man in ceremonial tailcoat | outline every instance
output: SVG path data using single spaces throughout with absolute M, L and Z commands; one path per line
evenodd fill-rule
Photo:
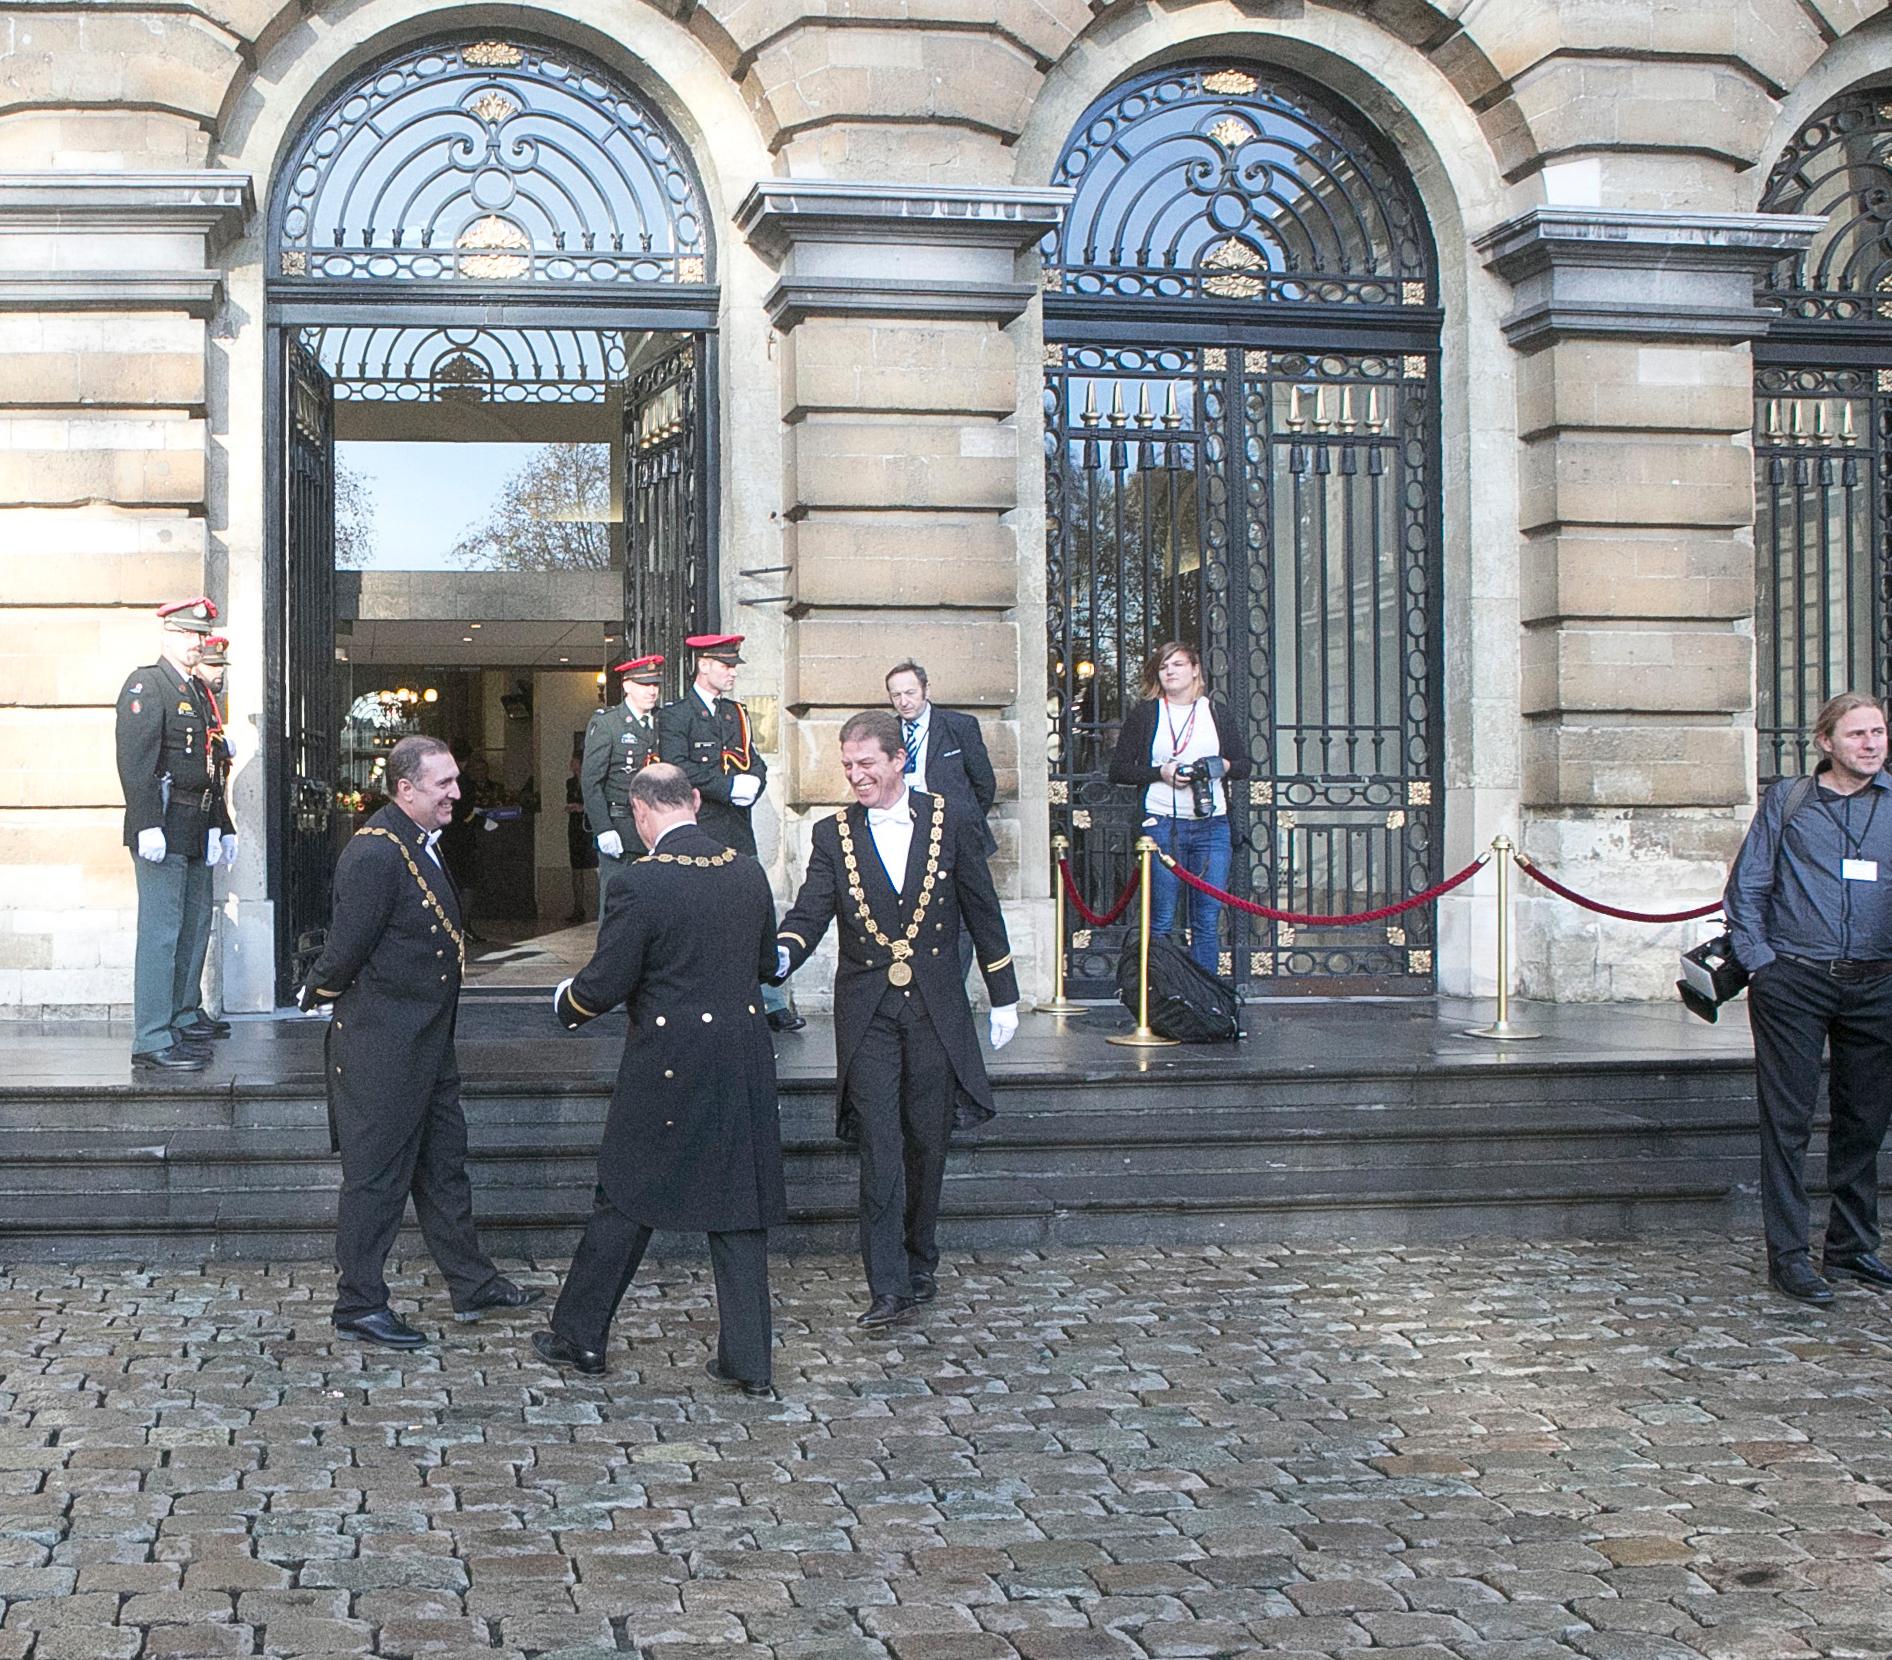
M 712 1378 L 758 1396 L 771 1393 L 771 1343 L 766 1230 L 786 1219 L 774 1056 L 755 981 L 776 967 L 775 914 L 768 878 L 754 859 L 721 844 L 696 824 L 699 796 L 681 769 L 660 763 L 637 772 L 629 787 L 638 833 L 650 852 L 624 871 L 615 901 L 605 909 L 594 959 L 554 994 L 558 1017 L 571 1030 L 623 1002 L 629 1027 L 600 1153 L 594 1208 L 550 1323 L 532 1342 L 543 1359 L 587 1373 L 601 1373 L 610 1323 L 656 1229 L 705 1232 L 709 1239 L 720 1324 L 719 1349 L 706 1368 Z
M 637 772 L 658 758 L 657 712 L 665 657 L 654 653 L 617 663 L 612 670 L 621 677 L 623 697 L 617 706 L 597 710 L 587 723 L 579 781 L 587 823 L 596 842 L 600 858 L 600 914 L 614 880 L 646 850 L 638 837 L 630 804 L 629 785 Z
M 757 846 L 750 813 L 766 786 L 767 765 L 756 746 L 747 710 L 733 696 L 744 635 L 702 634 L 688 637 L 684 643 L 694 654 L 694 681 L 683 697 L 663 707 L 659 721 L 660 758 L 681 768 L 702 798 L 700 828 L 725 845 L 754 856 Z M 806 1025 L 779 990 L 769 985 L 761 989 L 769 1026 L 776 1031 L 794 1031 Z
M 220 1034 L 198 1018 L 203 953 L 195 944 L 200 925 L 207 936 L 215 855 L 235 845 L 213 750 L 211 713 L 194 672 L 204 640 L 219 613 L 213 601 L 201 596 L 158 608 L 163 630 L 159 661 L 133 670 L 120 691 L 116 709 L 116 762 L 125 801 L 124 842 L 134 855 L 138 899 L 134 977 L 133 1067 L 196 1071 L 207 1065 L 210 1039 Z
M 336 866 L 331 923 L 300 997 L 303 1008 L 334 1004 L 324 1052 L 332 1144 L 343 1160 L 336 1247 L 339 1283 L 332 1317 L 339 1336 L 401 1348 L 418 1347 L 425 1336 L 391 1311 L 384 1269 L 411 1194 L 423 1237 L 446 1281 L 457 1320 L 474 1320 L 491 1311 L 525 1307 L 542 1296 L 503 1277 L 477 1241 L 466 1167 L 467 1137 L 454 1044 L 465 940 L 461 900 L 435 850 L 439 832 L 451 819 L 458 796 L 458 768 L 446 745 L 431 737 L 409 736 L 389 751 L 384 775 L 390 799 L 351 839 Z
M 1018 992 L 1009 942 L 977 823 L 955 813 L 943 799 L 908 787 L 899 721 L 887 711 L 852 716 L 841 730 L 842 765 L 857 803 L 815 825 L 806 880 L 778 932 L 778 975 L 784 978 L 809 957 L 833 921 L 840 932 L 834 999 L 838 1136 L 858 1140 L 860 1159 L 860 1238 L 872 1302 L 858 1323 L 869 1328 L 897 1324 L 937 1294 L 937 1215 L 951 1131 L 987 1121 L 995 1111 L 956 948 L 961 922 L 972 937 L 991 1003 L 990 1038 L 996 1051 L 1016 1033 Z

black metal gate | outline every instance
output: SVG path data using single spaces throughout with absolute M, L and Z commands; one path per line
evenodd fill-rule
M 1169 638 L 1198 645 L 1209 686 L 1246 725 L 1256 776 L 1231 794 L 1232 888 L 1281 909 L 1325 916 L 1375 908 L 1429 885 L 1440 871 L 1441 779 L 1437 343 L 1430 244 L 1401 174 L 1345 112 L 1302 83 L 1234 65 L 1165 69 L 1114 90 L 1080 121 L 1057 178 L 1078 191 L 1065 227 L 1047 247 L 1045 382 L 1050 793 L 1053 830 L 1069 836 L 1076 881 L 1094 906 L 1114 896 L 1130 876 L 1142 802 L 1107 781 L 1121 720 L 1138 699 L 1144 657 Z M 1432 914 L 1423 909 L 1388 924 L 1345 929 L 1281 926 L 1223 913 L 1221 969 L 1250 993 L 1429 993 L 1434 985 Z M 1111 996 L 1124 925 L 1098 932 L 1073 919 L 1067 980 L 1076 996 Z
M 626 415 L 626 506 L 625 613 L 626 641 L 646 651 L 658 642 L 716 626 L 710 580 L 708 446 L 700 415 L 705 406 L 706 341 L 700 336 L 684 343 L 634 375 Z M 666 686 L 669 696 L 680 695 L 687 681 L 683 652 L 667 651 Z
M 335 700 L 334 461 L 333 387 L 313 354 L 284 333 L 282 440 L 282 548 L 283 648 L 275 664 L 279 678 L 273 702 L 280 722 L 273 736 L 280 749 L 286 789 L 279 793 L 278 992 L 286 1000 L 295 990 L 297 949 L 306 932 L 327 925 L 332 864 L 331 829 L 339 718 Z
M 1775 313 L 1767 335 L 1755 348 L 1756 567 L 1757 767 L 1761 782 L 1809 771 L 1816 758 L 1806 732 L 1824 700 L 1845 689 L 1892 692 L 1892 243 L 1885 208 L 1892 191 L 1892 87 L 1857 89 L 1832 102 L 1797 133 L 1774 168 L 1761 205 L 1767 210 L 1827 217 L 1807 253 L 1781 262 L 1762 285 L 1757 299 Z

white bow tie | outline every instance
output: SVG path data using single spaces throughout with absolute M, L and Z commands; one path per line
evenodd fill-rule
M 867 816 L 870 825 L 911 822 L 911 809 L 903 803 L 898 807 L 869 809 Z
M 433 851 L 442 834 L 441 830 L 437 829 L 425 833 L 424 840 L 425 848 L 429 851 Z

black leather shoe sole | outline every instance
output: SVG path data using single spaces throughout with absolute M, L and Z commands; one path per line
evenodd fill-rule
M 1768 1277 L 1770 1286 L 1778 1293 L 1810 1305 L 1823 1306 L 1832 1303 L 1836 1294 L 1830 1286 L 1816 1279 L 1811 1282 L 1799 1282 L 1797 1286 L 1789 1284 L 1771 1272 Z
M 770 1382 L 758 1382 L 732 1377 L 721 1371 L 716 1359 L 713 1355 L 706 1361 L 704 1371 L 710 1379 L 727 1388 L 738 1389 L 747 1397 L 769 1399 L 774 1398 L 774 1389 Z
M 879 1329 L 904 1324 L 912 1319 L 916 1311 L 916 1305 L 910 1301 L 904 1301 L 891 1308 L 871 1308 L 857 1319 L 857 1325 L 865 1329 Z
M 189 1051 L 175 1045 L 168 1050 L 137 1053 L 130 1058 L 134 1069 L 153 1069 L 177 1071 L 202 1071 L 210 1063 L 208 1054 Z
M 772 1011 L 766 1017 L 769 1028 L 776 1032 L 789 1032 L 803 1029 L 807 1025 L 806 1019 L 791 1011 Z
M 540 1330 L 531 1335 L 531 1346 L 540 1359 L 553 1366 L 575 1370 L 586 1375 L 602 1375 L 606 1370 L 605 1359 L 601 1353 L 581 1349 L 549 1330 Z
M 517 1295 L 508 1292 L 495 1299 L 477 1304 L 467 1309 L 454 1311 L 453 1317 L 456 1322 L 465 1323 L 477 1322 L 492 1313 L 508 1313 L 529 1307 L 542 1301 L 545 1294 L 541 1288 L 515 1288 Z
M 1857 1262 L 1827 1258 L 1822 1265 L 1822 1273 L 1828 1276 L 1839 1275 L 1867 1284 L 1878 1290 L 1892 1291 L 1892 1275 L 1881 1274 Z
M 913 1302 L 917 1304 L 931 1303 L 937 1296 L 937 1282 L 932 1276 L 922 1275 L 913 1275 L 911 1279 Z
M 193 1027 L 178 1029 L 177 1036 L 181 1041 L 197 1043 L 207 1043 L 230 1039 L 232 1029 L 227 1025 L 219 1027 Z
M 383 1325 L 364 1321 L 335 1322 L 335 1330 L 338 1338 L 349 1341 L 365 1342 L 396 1349 L 411 1350 L 423 1347 L 427 1341 L 424 1334 L 400 1323 L 392 1325 Z

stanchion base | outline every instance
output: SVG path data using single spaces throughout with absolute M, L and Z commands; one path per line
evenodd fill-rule
M 1088 1005 L 1066 998 L 1054 998 L 1034 1005 L 1034 1013 L 1062 1016 L 1088 1012 Z
M 1519 1041 L 1539 1039 L 1546 1035 L 1539 1031 L 1523 1028 L 1507 1020 L 1483 1027 L 1464 1029 L 1462 1035 L 1470 1037 L 1504 1041 Z
M 1110 1036 L 1105 1041 L 1111 1045 L 1127 1047 L 1148 1048 L 1170 1046 L 1179 1046 L 1179 1040 L 1168 1038 L 1148 1029 L 1137 1029 L 1128 1033 Z

